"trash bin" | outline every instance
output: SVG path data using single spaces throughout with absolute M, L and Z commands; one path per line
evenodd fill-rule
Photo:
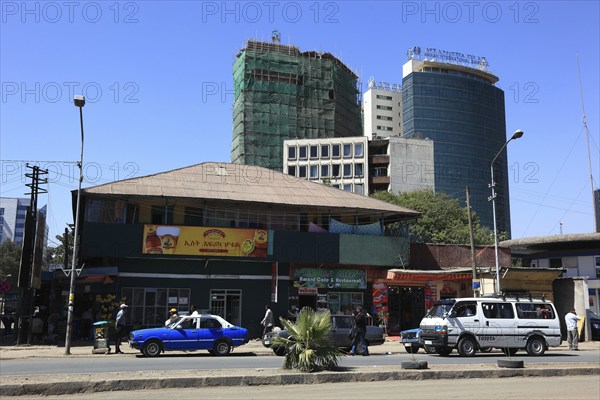
M 106 354 L 110 353 L 109 340 L 108 334 L 110 322 L 106 321 L 100 321 L 93 323 L 94 329 L 94 347 L 92 351 L 93 354 Z

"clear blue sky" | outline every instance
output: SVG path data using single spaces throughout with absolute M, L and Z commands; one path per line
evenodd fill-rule
M 590 177 L 583 124 L 576 57 L 579 53 L 595 188 L 600 178 L 599 143 L 599 79 L 599 1 L 454 2 L 336 1 L 313 2 L 113 1 L 79 2 L 1 1 L 0 78 L 2 84 L 0 120 L 1 197 L 25 197 L 25 162 L 36 162 L 50 170 L 49 194 L 40 197 L 40 204 L 49 204 L 50 245 L 73 219 L 69 191 L 77 188 L 75 161 L 79 158 L 80 135 L 78 110 L 72 103 L 73 94 L 85 94 L 88 101 L 84 109 L 85 140 L 85 187 L 210 161 L 229 161 L 232 123 L 232 65 L 235 55 L 248 38 L 270 40 L 272 30 L 280 30 L 282 43 L 298 45 L 301 50 L 330 51 L 362 76 L 364 92 L 369 76 L 382 81 L 401 82 L 401 68 L 408 48 L 418 45 L 488 57 L 491 71 L 501 78 L 498 85 L 505 91 L 507 138 L 518 128 L 526 134 L 509 145 L 510 193 L 513 238 L 558 234 L 563 220 L 563 233 L 581 233 L 594 231 Z

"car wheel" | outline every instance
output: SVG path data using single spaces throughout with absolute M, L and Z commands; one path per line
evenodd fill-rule
M 516 354 L 518 350 L 517 348 L 503 348 L 502 351 L 505 355 L 510 356 L 512 356 Z
M 460 355 L 466 357 L 473 357 L 476 353 L 476 345 L 472 338 L 468 337 L 463 337 L 459 342 L 457 348 Z
M 545 352 L 546 349 L 544 341 L 541 338 L 537 337 L 531 337 L 527 343 L 526 348 L 528 355 L 533 356 L 542 356 Z
M 144 356 L 149 357 L 154 357 L 159 356 L 162 350 L 162 346 L 160 342 L 156 341 L 150 341 L 144 344 L 142 352 L 143 352 Z
M 436 352 L 436 351 L 435 347 L 428 345 L 424 345 L 424 349 L 427 354 L 435 354 Z
M 418 353 L 419 349 L 419 346 L 414 344 L 411 344 L 411 346 L 405 346 L 405 350 L 410 354 L 414 354 Z
M 214 355 L 217 356 L 225 356 L 229 354 L 231 349 L 231 348 L 230 344 L 226 341 L 224 340 L 220 340 L 215 343 L 213 348 L 212 350 Z
M 482 347 L 478 350 L 483 353 L 488 353 L 492 351 L 494 349 L 491 347 Z
M 441 356 L 445 356 L 443 357 L 450 355 L 452 351 L 452 348 L 448 347 L 439 347 L 437 348 L 436 349 L 436 353 L 440 355 Z

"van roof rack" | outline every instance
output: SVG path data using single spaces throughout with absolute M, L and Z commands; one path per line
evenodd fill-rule
M 539 300 L 546 301 L 546 293 L 532 293 L 529 291 L 512 291 L 508 290 L 506 291 L 502 291 L 499 293 L 485 294 L 480 297 L 496 298 L 500 298 L 504 300 L 508 298 L 513 298 L 517 300 L 517 301 L 522 300 L 530 300 L 528 301 Z

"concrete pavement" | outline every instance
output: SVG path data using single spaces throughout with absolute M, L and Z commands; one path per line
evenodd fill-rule
M 63 374 L 24 376 L 3 376 L 0 385 L 0 396 L 77 394 L 104 391 L 230 386 L 276 385 L 401 380 L 486 378 L 583 375 L 593 375 L 600 376 L 600 342 L 581 342 L 580 352 L 597 352 L 599 363 L 525 364 L 525 368 L 500 368 L 493 364 L 449 365 L 438 365 L 422 370 L 402 369 L 401 365 L 393 366 L 366 366 L 314 373 L 302 373 L 291 370 L 264 368 L 216 370 L 138 371 L 92 374 Z M 0 362 L 4 362 L 13 359 L 21 359 L 62 358 L 74 357 L 95 359 L 99 357 L 131 357 L 140 353 L 123 344 L 122 349 L 126 354 L 92 355 L 92 345 L 85 343 L 75 343 L 71 348 L 71 355 L 66 356 L 64 347 L 43 345 L 27 346 L 0 346 Z M 373 356 L 394 353 L 406 354 L 400 343 L 391 340 L 380 346 L 373 346 L 369 349 Z M 261 355 L 273 355 L 272 351 L 263 347 L 257 339 L 236 349 L 232 354 L 249 352 Z M 568 351 L 566 344 L 549 351 Z M 377 357 L 372 357 L 375 364 Z

